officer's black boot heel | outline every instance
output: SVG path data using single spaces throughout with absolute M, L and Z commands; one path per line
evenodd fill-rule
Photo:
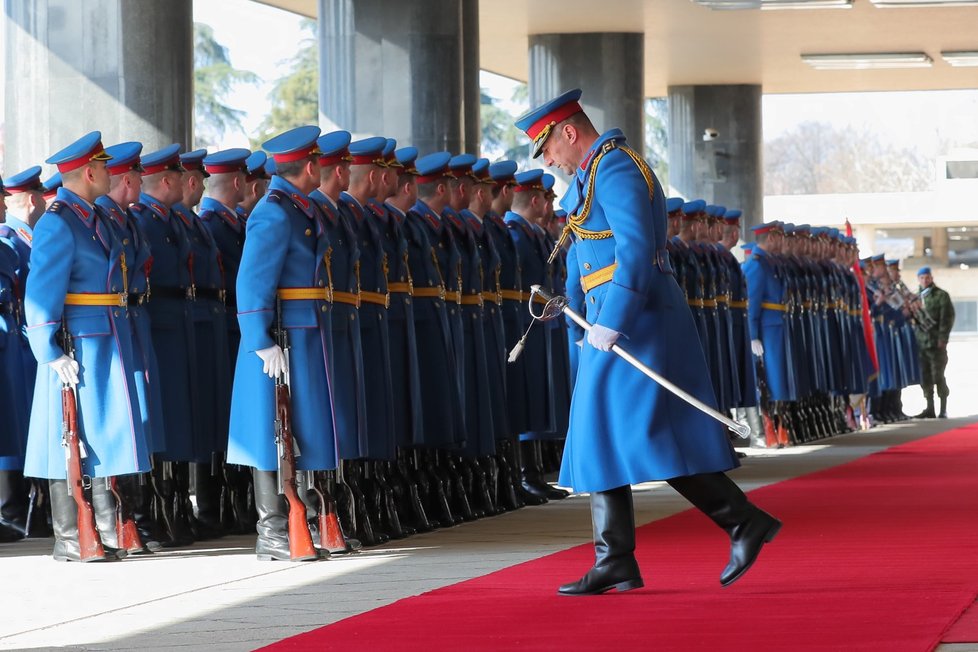
M 781 522 L 749 502 L 746 496 L 738 486 L 723 473 L 717 472 L 674 478 L 668 481 L 674 489 L 728 533 L 731 540 L 730 560 L 721 574 L 721 586 L 728 586 L 741 577 L 751 567 L 765 543 L 772 541 L 781 528 Z
M 623 592 L 644 586 L 634 554 L 635 546 L 635 527 L 631 488 L 627 486 L 591 494 L 591 505 L 595 552 L 595 564 L 579 581 L 560 586 L 559 594 L 575 596 L 600 594 L 613 589 Z

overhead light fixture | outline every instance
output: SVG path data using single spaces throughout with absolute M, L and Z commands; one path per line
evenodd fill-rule
M 926 54 L 922 52 L 912 52 L 908 53 L 861 53 L 839 54 L 802 54 L 801 58 L 803 62 L 818 70 L 851 70 L 884 69 L 921 68 L 931 67 L 932 59 Z
M 899 8 L 942 7 L 957 7 L 978 6 L 978 0 L 870 0 L 875 7 L 880 8 Z
M 947 63 L 953 67 L 974 67 L 978 66 L 978 51 L 942 51 L 941 56 Z
M 768 10 L 791 9 L 847 9 L 852 7 L 852 0 L 692 0 L 697 4 L 712 10 L 746 10 L 761 9 Z

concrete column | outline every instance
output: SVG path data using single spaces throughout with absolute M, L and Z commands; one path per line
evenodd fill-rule
M 744 210 L 743 230 L 763 221 L 763 194 L 761 91 L 760 85 L 708 85 L 704 86 L 675 86 L 669 88 L 669 180 L 676 193 L 688 199 L 702 198 L 711 203 Z M 704 133 L 709 129 L 713 138 L 704 141 Z
M 193 84 L 193 37 L 192 0 L 168 0 L 164 3 L 134 0 L 5 0 L 3 39 L 5 58 L 5 169 L 15 171 L 38 163 L 90 130 L 101 130 L 106 145 L 126 140 L 139 140 L 149 151 L 174 142 L 189 146 L 192 138 Z
M 444 149 L 454 152 L 478 152 L 478 24 L 477 1 L 469 0 L 319 0 L 320 80 L 320 119 L 324 128 L 342 128 L 360 135 L 381 135 L 397 139 L 400 144 L 417 146 L 422 154 Z M 475 113 L 474 124 L 470 114 L 473 109 Z M 475 94 L 470 91 L 474 82 Z
M 581 88 L 583 92 L 581 103 L 599 133 L 616 127 L 622 129 L 630 146 L 639 152 L 644 152 L 644 33 L 572 33 L 568 34 L 538 34 L 529 36 L 529 96 L 531 106 L 537 106 L 571 88 Z

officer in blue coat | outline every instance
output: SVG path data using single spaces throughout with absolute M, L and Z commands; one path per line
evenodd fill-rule
M 337 463 L 327 345 L 329 334 L 327 305 L 329 276 L 327 253 L 329 246 L 322 215 L 308 196 L 320 182 L 319 150 L 315 142 L 321 131 L 313 125 L 292 129 L 262 144 L 275 159 L 279 173 L 270 181 L 268 193 L 256 206 L 248 220 L 241 267 L 248 271 L 237 278 L 238 315 L 241 337 L 234 380 L 227 462 L 254 467 L 255 501 L 259 516 L 256 550 L 259 560 L 289 560 L 288 505 L 278 489 L 277 470 L 275 378 L 285 374 L 290 384 L 293 432 L 300 454 L 295 458 L 298 470 L 309 471 L 333 469 Z M 272 334 L 280 327 L 286 331 L 289 349 L 285 351 Z
M 47 493 L 47 484 L 25 479 L 23 474 L 24 454 L 36 369 L 36 362 L 30 349 L 24 328 L 23 305 L 25 283 L 29 270 L 33 227 L 45 210 L 39 165 L 7 178 L 6 185 L 0 180 L 0 250 L 3 272 L 0 308 L 3 319 L 2 371 L 6 375 L 1 396 L 5 397 L 5 412 L 10 415 L 0 433 L 0 449 L 9 445 L 8 455 L 0 453 L 0 540 L 15 540 L 25 536 L 47 536 L 45 509 L 46 500 L 38 500 L 39 492 Z
M 593 324 L 582 350 L 559 484 L 591 493 L 596 555 L 595 565 L 581 580 L 560 587 L 561 594 L 578 595 L 632 589 L 644 585 L 634 555 L 635 536 L 630 484 L 652 480 L 665 480 L 731 536 L 731 560 L 721 574 L 722 586 L 739 579 L 757 557 L 763 544 L 775 537 L 781 523 L 749 502 L 743 492 L 723 472 L 739 465 L 722 426 L 650 381 L 609 349 L 621 338 L 632 354 L 697 398 L 715 405 L 705 361 L 697 352 L 692 321 L 681 290 L 673 277 L 666 248 L 665 196 L 649 165 L 629 147 L 618 128 L 599 135 L 578 102 L 582 91 L 572 90 L 518 118 L 517 124 L 532 139 L 534 155 L 543 155 L 547 166 L 557 166 L 574 178 L 560 205 L 568 212 L 568 230 L 579 236 L 577 256 L 581 283 L 586 292 L 587 318 Z
M 220 516 L 223 485 L 223 462 L 228 426 L 231 384 L 225 299 L 226 294 L 223 265 L 218 248 L 211 233 L 203 224 L 194 209 L 200 202 L 205 190 L 205 180 L 210 176 L 203 164 L 207 151 L 199 149 L 179 155 L 181 164 L 184 169 L 182 201 L 173 207 L 173 212 L 183 223 L 191 244 L 191 271 L 194 293 L 192 308 L 197 355 L 195 363 L 202 380 L 192 398 L 193 402 L 195 451 L 190 467 L 196 500 L 194 527 L 197 540 L 216 538 L 224 534 Z
M 259 150 L 248 155 L 245 161 L 246 173 L 243 197 L 235 208 L 235 210 L 242 222 L 246 221 L 248 216 L 256 204 L 265 194 L 272 173 L 270 169 L 274 164 L 274 160 L 268 158 L 264 151 Z
M 105 478 L 150 470 L 150 460 L 136 384 L 136 367 L 130 321 L 128 317 L 127 266 L 123 245 L 93 202 L 109 190 L 109 174 L 99 132 L 91 132 L 46 161 L 57 166 L 64 180 L 56 200 L 35 228 L 32 266 L 26 289 L 26 316 L 31 346 L 40 366 L 36 381 L 26 456 L 25 475 L 50 479 L 55 541 L 55 560 L 79 560 L 77 508 L 67 487 L 65 461 L 61 440 L 63 419 L 61 396 L 63 386 L 71 386 L 77 394 L 80 436 L 88 452 L 82 463 L 83 472 L 93 479 L 93 492 L 105 486 Z M 59 341 L 59 331 L 73 337 L 75 355 L 71 357 Z
M 408 221 L 413 229 L 424 235 L 431 248 L 427 256 L 431 258 L 438 283 L 419 292 L 416 287 L 415 296 L 430 299 L 424 303 L 416 301 L 416 317 L 420 322 L 422 309 L 429 314 L 444 313 L 444 330 L 438 316 L 426 338 L 418 338 L 419 354 L 424 361 L 430 351 L 441 375 L 432 390 L 438 392 L 437 404 L 425 403 L 425 443 L 428 451 L 426 468 L 431 475 L 432 492 L 429 503 L 439 523 L 448 525 L 459 522 L 470 510 L 466 494 L 451 490 L 453 485 L 457 487 L 458 475 L 447 451 L 457 452 L 465 445 L 466 437 L 464 378 L 464 339 L 461 308 L 461 259 L 453 231 L 442 217 L 445 207 L 450 205 L 453 174 L 449 168 L 450 152 L 436 152 L 417 159 L 417 200 L 408 212 Z M 454 494 L 454 504 L 449 505 L 447 497 Z
M 129 315 L 133 340 L 134 361 L 137 372 L 136 383 L 145 433 L 151 454 L 155 455 L 163 451 L 165 444 L 162 397 L 158 364 L 152 341 L 149 314 L 146 304 L 149 298 L 149 269 L 152 257 L 148 240 L 134 219 L 125 208 L 138 199 L 140 193 L 142 167 L 140 162 L 141 144 L 137 142 L 126 142 L 108 147 L 105 153 L 111 157 L 106 163 L 111 178 L 109 192 L 96 199 L 96 204 L 123 245 L 127 264 Z M 161 546 L 162 532 L 152 516 L 151 473 L 143 477 L 125 476 L 118 479 L 114 488 L 124 515 L 133 515 L 141 541 L 128 552 L 135 554 L 149 550 L 158 550 Z M 114 532 L 116 503 L 112 494 L 96 496 L 96 517 L 106 524 L 105 528 Z M 107 544 L 117 548 L 117 536 L 110 536 Z
M 417 499 L 412 498 L 416 526 L 421 530 L 455 523 L 440 476 L 425 458 L 431 455 L 430 451 L 453 439 L 457 420 L 461 418 L 460 396 L 455 382 L 455 360 L 445 298 L 445 289 L 437 257 L 429 236 L 429 228 L 414 210 L 418 200 L 418 180 L 422 175 L 417 167 L 418 151 L 413 146 L 396 150 L 395 155 L 404 172 L 398 176 L 397 191 L 384 203 L 390 213 L 399 224 L 406 240 L 416 349 L 418 361 L 420 425 L 410 443 L 410 456 L 402 466 L 414 482 Z
M 8 242 L 17 235 L 3 222 L 5 209 L 4 198 L 8 195 L 0 178 L 0 389 L 5 417 L 0 424 L 0 542 L 10 542 L 22 538 L 28 530 L 27 516 L 28 504 L 27 482 L 22 475 L 30 405 L 25 399 L 27 394 L 21 387 L 24 377 L 20 347 L 21 333 L 18 270 L 20 260 L 16 248 Z
M 497 510 L 501 510 L 507 501 L 510 509 L 517 507 L 512 482 L 500 481 L 498 462 L 511 433 L 507 420 L 506 371 L 507 352 L 502 309 L 503 301 L 501 291 L 502 258 L 497 248 L 496 234 L 489 214 L 496 184 L 490 175 L 488 158 L 477 159 L 470 172 L 473 178 L 469 206 L 460 212 L 476 239 L 481 267 L 483 309 L 482 314 L 482 325 L 485 342 L 489 398 L 495 442 L 494 454 L 485 457 L 482 461 L 486 468 L 490 485 L 490 497 Z
M 253 193 L 260 191 L 264 195 L 264 152 L 251 153 L 244 148 L 233 148 L 213 153 L 203 159 L 204 168 L 208 174 L 207 195 L 200 200 L 199 218 L 213 240 L 218 250 L 224 290 L 224 314 L 227 326 L 228 378 L 232 375 L 240 341 L 240 332 L 237 320 L 236 284 L 244 243 L 246 213 L 239 212 L 243 202 L 250 201 Z M 239 533 L 250 532 L 254 526 L 254 517 L 249 506 L 251 471 L 242 466 L 226 464 L 224 470 L 231 516 L 225 519 L 225 526 Z M 261 176 L 255 175 L 249 165 L 257 167 Z M 258 198 L 247 207 L 251 209 Z
M 194 397 L 198 390 L 197 354 L 193 312 L 195 296 L 192 266 L 192 247 L 187 221 L 172 208 L 183 200 L 183 169 L 179 157 L 181 146 L 174 144 L 141 156 L 142 176 L 142 193 L 128 209 L 148 241 L 152 256 L 148 284 L 151 299 L 146 305 L 150 317 L 151 335 L 159 369 L 163 409 L 164 444 L 154 464 L 157 510 L 162 517 L 169 539 L 165 545 L 186 545 L 193 541 L 192 522 L 192 504 L 190 500 L 189 463 L 197 459 L 194 419 Z

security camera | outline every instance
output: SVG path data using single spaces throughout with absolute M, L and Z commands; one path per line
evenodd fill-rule
M 713 128 L 705 128 L 702 137 L 702 141 L 711 141 L 716 140 L 719 136 L 719 131 Z

